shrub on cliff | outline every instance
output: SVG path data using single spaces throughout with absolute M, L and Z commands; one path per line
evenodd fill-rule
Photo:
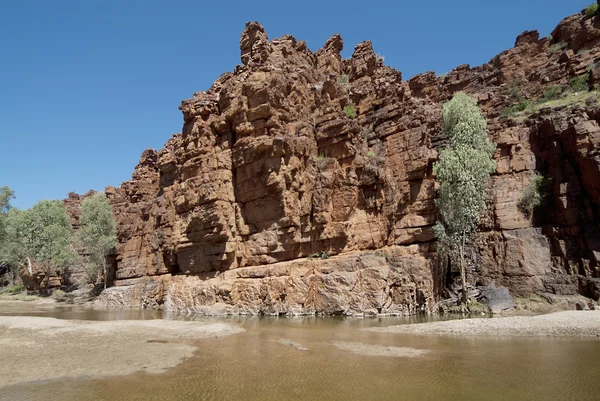
M 572 90 L 572 91 L 577 92 L 584 92 L 589 90 L 588 82 L 589 78 L 589 73 L 586 73 L 572 78 L 569 83 Z
M 443 129 L 451 143 L 439 152 L 439 161 L 434 164 L 434 172 L 440 184 L 436 204 L 439 210 L 439 219 L 434 227 L 434 231 L 442 247 L 451 250 L 457 250 L 459 254 L 461 278 L 463 290 L 463 305 L 467 300 L 464 248 L 468 239 L 477 229 L 480 218 L 487 207 L 487 182 L 490 175 L 495 169 L 495 162 L 492 156 L 496 146 L 489 141 L 487 134 L 487 124 L 477 104 L 476 100 L 463 93 L 457 93 L 443 108 Z
M 353 119 L 357 117 L 357 112 L 356 107 L 350 104 L 348 105 L 346 105 L 343 110 L 346 116 Z
M 590 18 L 596 16 L 600 15 L 600 8 L 599 4 L 590 4 L 586 9 L 585 13 L 586 17 Z
M 89 262 L 85 264 L 85 270 L 91 283 L 95 283 L 101 275 L 104 277 L 104 289 L 107 285 L 108 271 L 108 258 L 113 251 L 116 245 L 116 225 L 112 215 L 112 208 L 107 199 L 104 193 L 99 192 L 82 202 L 81 211 L 80 228 L 77 236 L 89 257 Z
M 521 198 L 518 203 L 518 207 L 523 214 L 527 217 L 530 217 L 533 213 L 534 209 L 542 203 L 545 193 L 544 187 L 546 186 L 546 181 L 542 175 L 537 172 L 531 179 L 528 185 L 524 190 Z
M 70 219 L 62 202 L 44 200 L 37 203 L 29 209 L 25 210 L 10 209 L 6 215 L 5 224 L 5 238 L 2 248 L 3 260 L 32 278 L 38 279 L 33 267 L 41 269 L 44 275 L 40 286 L 46 287 L 50 277 L 61 274 L 73 258 L 74 254 L 70 247 L 70 242 L 72 231 Z

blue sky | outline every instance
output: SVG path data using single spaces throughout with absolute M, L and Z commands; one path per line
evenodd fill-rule
M 364 40 L 372 40 L 375 51 L 385 56 L 385 63 L 403 72 L 405 79 L 428 70 L 444 73 L 463 63 L 478 65 L 486 62 L 499 52 L 513 46 L 515 37 L 524 30 L 537 29 L 542 36 L 547 36 L 561 19 L 584 8 L 592 0 L 506 0 L 502 2 L 430 0 L 426 2 L 406 1 L 256 1 L 57 0 L 0 0 L 0 186 L 9 185 L 18 196 L 12 204 L 25 209 L 41 199 L 62 199 L 71 191 L 83 193 L 90 189 L 102 190 L 107 185 L 116 186 L 130 177 L 142 151 L 149 147 L 159 149 L 183 124 L 178 104 L 198 90 L 206 90 L 221 73 L 232 70 L 239 62 L 239 37 L 247 20 L 258 20 L 272 39 L 288 33 L 306 41 L 311 50 L 317 50 L 333 33 L 341 33 L 345 43 L 344 56 L 349 58 L 355 45 Z

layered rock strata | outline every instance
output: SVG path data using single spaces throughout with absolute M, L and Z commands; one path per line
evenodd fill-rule
M 317 53 L 290 35 L 270 41 L 259 23 L 248 23 L 240 41 L 242 64 L 219 78 L 207 92 L 198 92 L 181 104 L 184 122 L 182 132 L 174 135 L 160 151 L 146 149 L 131 179 L 118 188 L 106 188 L 118 222 L 119 242 L 115 265 L 115 287 L 102 293 L 101 303 L 117 306 L 152 307 L 205 313 L 324 314 L 399 313 L 432 312 L 453 270 L 438 258 L 432 228 L 436 219 L 434 163 L 445 140 L 440 125 L 442 104 L 460 90 L 476 97 L 488 121 L 490 138 L 497 143 L 497 168 L 491 180 L 491 208 L 482 225 L 482 234 L 471 243 L 470 282 L 479 284 L 507 286 L 515 296 L 536 292 L 581 293 L 598 298 L 600 247 L 600 139 L 598 98 L 586 92 L 587 102 L 549 103 L 528 117 L 506 119 L 502 112 L 519 101 L 543 99 L 552 90 L 569 88 L 574 77 L 594 85 L 600 78 L 600 70 L 595 63 L 600 54 L 600 20 L 579 14 L 564 19 L 549 38 L 541 38 L 534 30 L 519 35 L 514 46 L 480 67 L 460 66 L 440 78 L 431 71 L 404 81 L 401 73 L 383 64 L 368 41 L 357 45 L 351 58 L 342 59 L 343 39 L 334 34 Z M 536 172 L 552 179 L 544 204 L 529 217 L 517 208 L 523 192 Z

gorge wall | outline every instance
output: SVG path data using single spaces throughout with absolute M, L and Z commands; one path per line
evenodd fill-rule
M 460 90 L 476 97 L 488 122 L 490 138 L 499 145 L 495 154 L 497 168 L 491 180 L 491 210 L 482 223 L 482 232 L 470 245 L 469 281 L 474 284 L 506 286 L 515 295 L 545 292 L 599 297 L 600 225 L 600 107 L 594 92 L 549 104 L 523 116 L 501 117 L 502 111 L 523 99 L 540 99 L 552 88 L 568 88 L 573 77 L 585 77 L 591 88 L 600 81 L 600 20 L 579 14 L 564 19 L 549 38 L 541 38 L 534 30 L 519 35 L 514 46 L 480 67 L 460 66 L 440 78 L 431 71 L 404 81 L 401 73 L 385 65 L 368 41 L 357 45 L 350 60 L 339 56 L 344 44 L 339 34 L 332 37 L 316 53 L 290 35 L 269 41 L 261 24 L 248 22 L 240 41 L 242 64 L 219 78 L 207 92 L 198 92 L 181 104 L 184 122 L 182 132 L 173 136 L 160 151 L 145 150 L 131 178 L 119 188 L 106 188 L 118 225 L 118 247 L 115 259 L 114 287 L 104 291 L 99 299 L 104 305 L 159 308 L 206 313 L 322 314 L 404 314 L 433 311 L 453 271 L 438 258 L 432 228 L 436 219 L 434 163 L 445 139 L 440 126 L 442 104 Z M 527 218 L 517 204 L 536 171 L 552 179 L 544 204 Z

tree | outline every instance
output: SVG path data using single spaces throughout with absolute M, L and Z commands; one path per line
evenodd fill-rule
M 495 146 L 487 137 L 487 124 L 477 104 L 476 100 L 463 93 L 457 93 L 452 100 L 445 104 L 442 111 L 443 129 L 449 140 L 449 145 L 439 152 L 439 161 L 434 164 L 434 172 L 440 184 L 436 204 L 439 210 L 439 219 L 434 227 L 434 231 L 442 247 L 449 250 L 458 250 L 460 261 L 460 270 L 462 286 L 462 303 L 466 304 L 467 300 L 465 262 L 465 246 L 468 239 L 477 229 L 480 218 L 487 207 L 488 200 L 486 184 L 491 173 L 495 171 L 495 162 L 493 158 Z
M 89 262 L 86 266 L 86 271 L 90 281 L 96 282 L 102 272 L 104 279 L 104 286 L 105 290 L 107 286 L 108 268 L 108 258 L 115 248 L 116 242 L 116 226 L 112 214 L 112 209 L 104 193 L 99 192 L 83 201 L 81 208 L 80 228 L 78 234 L 80 240 L 90 258 Z
M 5 221 L 8 211 L 11 209 L 10 200 L 14 198 L 14 193 L 9 187 L 5 186 L 0 189 L 0 247 L 2 247 L 2 243 L 4 239 L 5 235 L 5 228 L 4 230 Z
M 5 238 L 2 258 L 13 266 L 26 269 L 30 276 L 34 276 L 33 264 L 44 271 L 44 278 L 47 286 L 50 277 L 63 271 L 74 256 L 69 246 L 72 230 L 69 217 L 62 202 L 44 200 L 35 204 L 32 208 L 22 211 L 13 208 L 8 211 L 5 222 Z
M 7 249 L 6 238 L 6 232 L 5 228 L 7 215 L 9 210 L 11 209 L 10 200 L 14 198 L 14 193 L 9 187 L 5 186 L 0 189 L 0 268 L 3 269 L 7 268 L 7 266 L 11 273 L 11 276 L 13 285 L 17 275 L 16 273 L 16 269 L 12 268 L 8 263 L 4 261 L 5 257 L 4 256 Z

